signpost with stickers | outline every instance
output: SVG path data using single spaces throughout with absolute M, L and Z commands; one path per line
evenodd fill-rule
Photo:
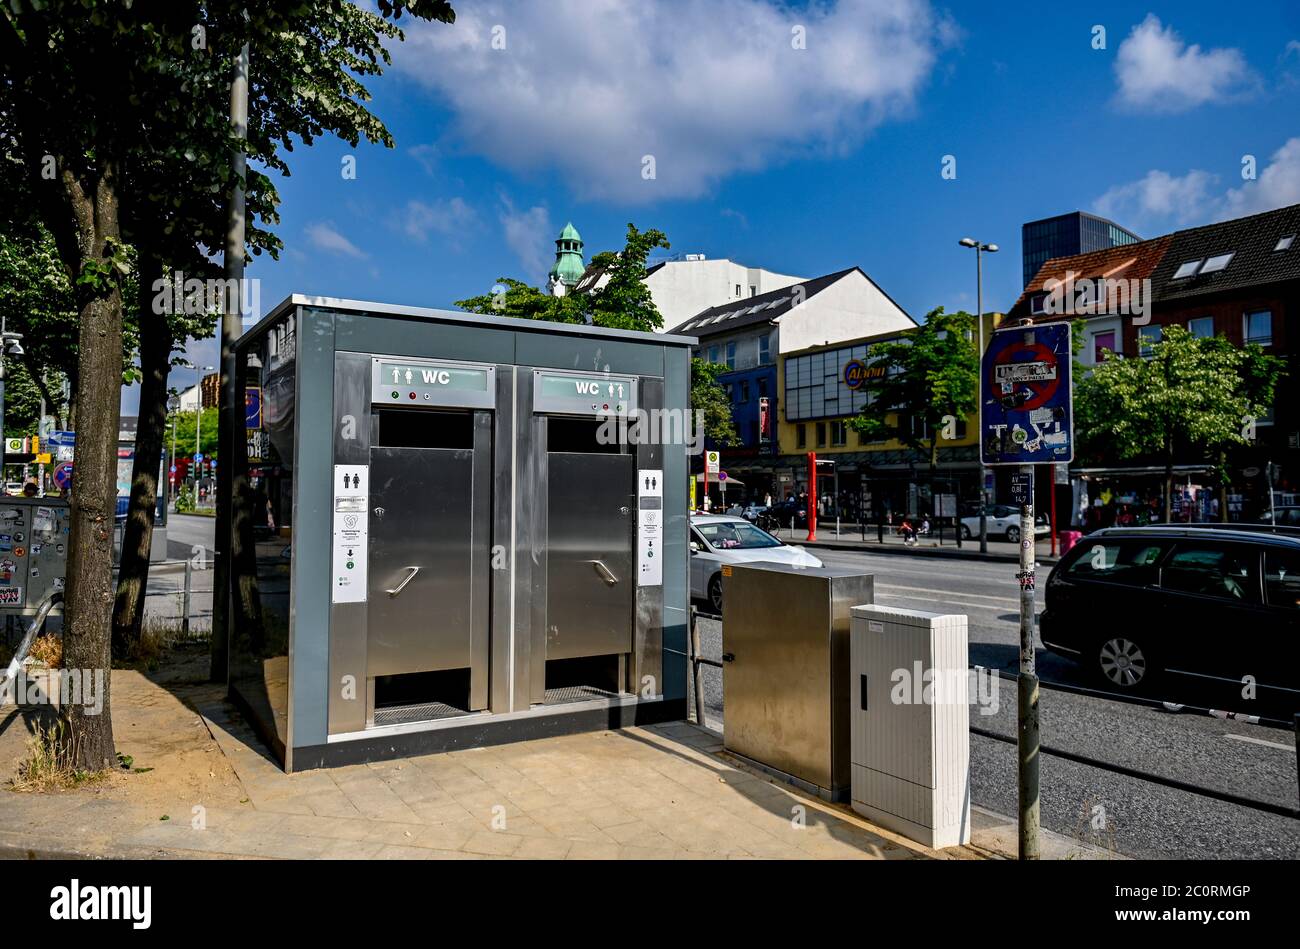
M 1017 466 L 1011 477 L 1013 497 L 1020 506 L 1020 666 L 1018 679 L 1019 763 L 1019 855 L 1022 860 L 1039 858 L 1039 746 L 1038 685 L 1033 638 L 1035 603 L 1035 555 L 1034 464 L 1068 464 L 1073 458 L 1071 375 L 1072 352 L 1070 323 L 1061 321 L 1034 325 L 1027 320 L 1020 325 L 995 331 L 983 356 L 980 371 L 980 446 L 982 463 L 989 466 Z

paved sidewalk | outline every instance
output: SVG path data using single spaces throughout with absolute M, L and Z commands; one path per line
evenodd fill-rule
M 199 684 L 162 686 L 131 671 L 114 672 L 114 724 L 119 749 L 149 772 L 116 774 L 98 786 L 48 795 L 0 790 L 0 856 L 436 859 L 542 858 L 547 859 L 974 859 L 1007 855 L 1007 820 L 976 812 L 973 846 L 933 852 L 864 821 L 849 809 L 813 799 L 727 758 L 717 734 L 687 723 L 567 736 L 385 762 L 285 775 L 214 687 Z M 0 709 L 0 760 L 11 766 L 21 712 Z M 1053 835 L 1045 849 L 1052 857 L 1105 856 Z M 202 719 L 173 693 L 182 693 L 199 708 Z

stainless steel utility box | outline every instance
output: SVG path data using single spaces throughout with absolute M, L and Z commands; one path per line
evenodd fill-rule
M 853 607 L 850 651 L 852 684 L 852 808 L 872 821 L 932 848 L 968 844 L 970 837 L 969 691 L 967 616 L 958 614 L 940 614 L 870 605 Z
M 849 660 L 850 608 L 874 601 L 874 577 L 853 570 L 830 568 L 800 568 L 771 562 L 723 568 L 724 742 L 726 749 L 760 765 L 829 800 L 847 800 L 850 787 Z

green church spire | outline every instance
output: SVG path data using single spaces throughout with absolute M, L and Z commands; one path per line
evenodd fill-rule
M 556 254 L 555 263 L 549 274 L 552 284 L 559 282 L 568 287 L 573 286 L 581 277 L 585 270 L 585 266 L 582 254 L 584 244 L 576 228 L 569 221 L 556 240 Z

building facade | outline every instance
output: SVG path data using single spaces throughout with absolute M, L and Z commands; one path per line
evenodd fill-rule
M 1142 239 L 1132 232 L 1109 220 L 1080 211 L 1022 224 L 1022 243 L 1023 285 L 1027 286 L 1044 263 L 1050 259 L 1077 255 L 1138 242 Z
M 1105 293 L 1094 293 L 1092 312 L 1074 305 L 1072 319 L 1084 320 L 1085 344 L 1079 360 L 1091 366 L 1114 354 L 1122 358 L 1143 358 L 1171 325 L 1183 326 L 1195 336 L 1219 336 L 1238 346 L 1254 343 L 1287 365 L 1270 411 L 1251 422 L 1252 442 L 1229 451 L 1226 469 L 1202 452 L 1184 452 L 1174 461 L 1179 484 L 1173 501 L 1175 519 L 1221 519 L 1223 504 L 1230 520 L 1259 520 L 1268 514 L 1270 500 L 1289 509 L 1300 505 L 1300 333 L 1295 327 L 1300 311 L 1300 204 L 1256 215 L 1185 230 L 1110 251 L 1051 260 L 1044 264 L 1009 313 L 1011 317 L 1052 318 L 1049 292 L 1072 273 L 1079 292 L 1103 279 L 1111 282 Z M 1124 507 L 1152 507 L 1162 487 L 1164 466 L 1158 458 L 1122 461 L 1077 459 L 1071 469 L 1076 517 L 1087 527 L 1124 515 Z M 1140 313 L 1131 304 L 1134 290 L 1145 297 Z M 1230 488 L 1219 490 L 1225 474 Z

